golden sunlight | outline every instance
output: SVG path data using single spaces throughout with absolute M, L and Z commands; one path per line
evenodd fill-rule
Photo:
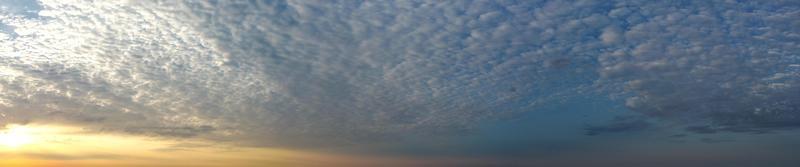
M 19 147 L 28 144 L 33 143 L 34 139 L 31 135 L 31 130 L 25 126 L 21 125 L 12 124 L 5 127 L 7 128 L 0 133 L 0 145 L 13 148 Z
M 23 125 L 11 124 L 0 130 L 0 166 L 37 167 L 66 166 L 77 166 L 100 167 L 113 166 L 117 167 L 136 166 L 172 166 L 176 167 L 187 166 L 195 167 L 200 166 L 211 167 L 236 166 L 379 166 L 388 162 L 392 164 L 403 164 L 407 160 L 376 157 L 371 158 L 355 157 L 344 155 L 334 155 L 309 151 L 277 149 L 271 148 L 239 146 L 233 143 L 228 143 L 187 138 L 181 139 L 174 139 L 92 131 L 79 127 L 64 125 L 49 125 L 32 123 Z M 419 166 L 421 165 L 407 164 L 403 166 Z

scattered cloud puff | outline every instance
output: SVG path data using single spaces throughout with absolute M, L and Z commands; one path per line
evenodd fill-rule
M 778 128 L 797 127 L 800 123 L 800 71 L 797 67 L 800 62 L 800 48 L 797 44 L 800 40 L 800 30 L 793 27 L 799 24 L 800 13 L 792 11 L 799 7 L 797 2 L 783 1 L 761 3 L 727 2 L 653 3 L 637 7 L 643 11 L 634 11 L 637 15 L 628 15 L 626 19 L 646 18 L 634 24 L 629 23 L 623 28 L 628 30 L 619 36 L 624 42 L 612 51 L 604 53 L 598 59 L 604 67 L 599 71 L 603 78 L 625 82 L 625 91 L 634 95 L 626 100 L 626 105 L 634 111 L 661 118 L 685 120 L 704 120 L 708 125 L 726 128 Z
M 800 44 L 800 3 L 793 1 L 740 2 L 732 1 L 574 1 L 392 1 L 388 2 L 324 1 L 129 1 L 113 1 L 43 0 L 38 2 L 12 3 L 1 1 L 4 7 L 22 4 L 26 10 L 0 13 L 0 106 L 6 122 L 54 122 L 74 124 L 105 131 L 180 137 L 199 137 L 221 140 L 241 139 L 243 143 L 277 146 L 328 146 L 367 141 L 390 142 L 411 134 L 456 132 L 472 128 L 481 121 L 501 119 L 591 92 L 599 92 L 626 96 L 625 105 L 634 111 L 657 118 L 704 121 L 715 126 L 742 126 L 764 128 L 782 128 L 800 125 Z

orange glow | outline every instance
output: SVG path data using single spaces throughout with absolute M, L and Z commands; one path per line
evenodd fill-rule
M 406 159 L 325 154 L 312 151 L 303 151 L 256 147 L 250 147 L 238 146 L 234 144 L 194 139 L 170 139 L 88 131 L 78 127 L 59 125 L 27 124 L 25 125 L 8 125 L 0 133 L 0 166 L 38 167 L 81 166 L 187 166 L 215 167 L 220 166 L 364 166 L 383 166 L 387 164 L 402 164 L 406 166 L 420 166 L 417 161 Z

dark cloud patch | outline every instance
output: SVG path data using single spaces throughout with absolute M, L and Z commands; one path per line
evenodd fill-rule
M 709 126 L 689 126 L 691 127 L 687 127 L 683 130 L 687 130 L 685 131 L 701 134 L 710 134 L 717 133 L 718 131 L 718 130 Z
M 689 136 L 686 134 L 676 134 L 668 136 L 670 138 L 683 138 Z
M 214 131 L 215 128 L 208 126 L 188 126 L 174 127 L 144 126 L 136 126 L 134 127 L 125 127 L 123 131 L 129 133 L 136 134 L 153 135 L 157 136 L 178 137 L 182 137 L 182 138 L 198 136 L 199 135 L 208 134 Z M 115 129 L 111 131 L 116 131 Z
M 633 132 L 645 130 L 652 127 L 652 123 L 648 122 L 644 117 L 636 116 L 619 116 L 612 119 L 609 123 L 601 125 L 588 125 L 583 129 L 586 131 L 585 135 L 593 136 L 595 135 L 599 135 L 607 133 L 614 133 Z
M 47 116 L 49 117 L 53 117 L 64 118 L 68 120 L 79 122 L 82 124 L 101 123 L 107 120 L 107 117 L 105 117 L 100 114 L 77 113 L 71 112 L 55 111 L 51 111 L 53 112 L 47 112 Z
M 545 64 L 546 67 L 551 68 L 560 69 L 568 67 L 572 62 L 573 61 L 567 58 L 560 58 L 558 59 L 554 59 L 546 61 Z
M 179 143 L 177 144 L 173 144 L 166 147 L 158 148 L 153 151 L 165 152 L 169 152 L 186 151 L 194 151 L 198 149 L 205 148 L 210 148 L 214 146 L 209 144 L 188 143 Z
M 704 126 L 691 126 L 684 128 L 685 131 L 698 134 L 712 134 L 720 132 L 748 133 L 753 134 L 762 134 L 771 133 L 777 130 L 787 130 L 787 127 L 771 127 L 763 128 L 765 127 L 743 126 L 710 126 L 706 125 Z
M 52 160 L 114 160 L 123 159 L 127 157 L 125 157 L 120 155 L 112 154 L 86 154 L 76 155 L 70 154 L 48 153 L 24 153 L 23 155 L 39 159 Z
M 704 143 L 708 143 L 712 144 L 717 143 L 722 143 L 735 142 L 735 140 L 727 139 L 722 139 L 706 138 L 702 138 L 698 140 Z

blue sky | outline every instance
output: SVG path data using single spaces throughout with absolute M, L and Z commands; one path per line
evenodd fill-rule
M 772 162 L 771 166 L 797 166 L 800 162 L 787 147 L 798 144 L 796 128 L 800 125 L 800 27 L 800 2 L 789 0 L 761 1 L 712 0 L 708 1 L 566 1 L 531 0 L 521 1 L 246 1 L 112 1 L 0 0 L 0 110 L 3 124 L 65 124 L 95 131 L 159 137 L 170 139 L 200 139 L 246 147 L 296 149 L 348 155 L 380 155 L 411 158 L 442 157 L 486 160 L 488 164 L 531 166 L 537 164 L 578 166 L 589 160 L 604 165 L 617 164 L 683 166 L 707 164 L 751 166 L 758 162 Z

